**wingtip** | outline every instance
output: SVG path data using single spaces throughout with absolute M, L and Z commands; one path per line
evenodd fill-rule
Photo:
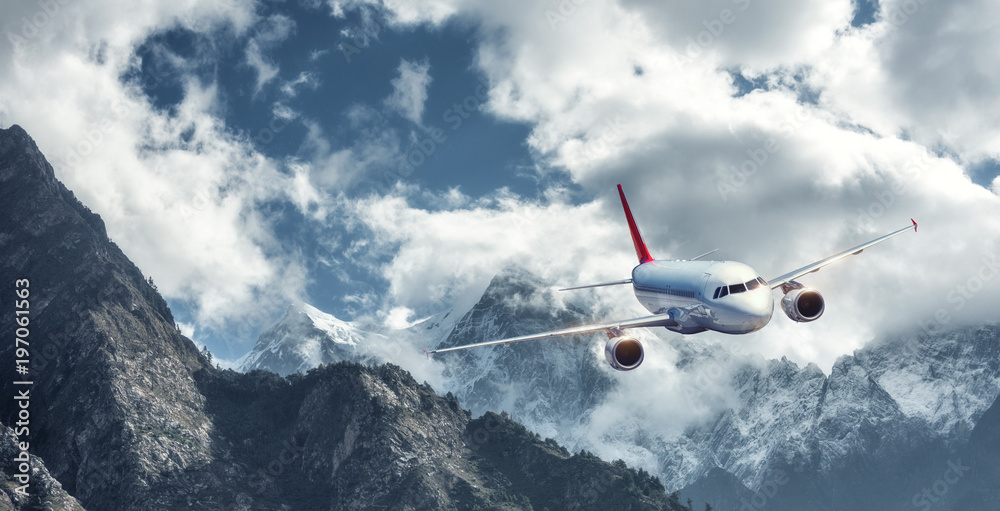
M 918 225 L 916 221 L 912 218 L 911 217 L 911 221 L 913 225 L 915 233 L 916 232 L 917 232 Z

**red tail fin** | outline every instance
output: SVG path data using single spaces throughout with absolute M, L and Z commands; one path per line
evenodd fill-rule
M 650 254 L 647 247 L 635 222 L 623 191 L 621 184 L 618 184 L 618 189 L 629 227 L 639 262 L 644 263 L 649 262 L 654 260 Z

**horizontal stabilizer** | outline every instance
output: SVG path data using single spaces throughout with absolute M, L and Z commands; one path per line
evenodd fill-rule
M 704 253 L 691 259 L 688 260 L 690 261 L 696 261 L 701 259 L 718 251 L 719 249 L 717 248 L 710 251 Z

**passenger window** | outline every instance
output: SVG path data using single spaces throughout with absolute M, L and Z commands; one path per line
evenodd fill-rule
M 741 293 L 746 291 L 746 287 L 745 284 L 741 283 L 740 284 L 730 285 L 729 288 L 730 294 L 732 294 Z

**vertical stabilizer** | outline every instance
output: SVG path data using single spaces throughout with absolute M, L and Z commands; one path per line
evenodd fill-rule
M 640 263 L 646 263 L 654 260 L 650 254 L 637 225 L 634 220 L 632 213 L 628 204 L 621 184 L 618 184 L 618 189 L 631 234 L 638 259 Z

